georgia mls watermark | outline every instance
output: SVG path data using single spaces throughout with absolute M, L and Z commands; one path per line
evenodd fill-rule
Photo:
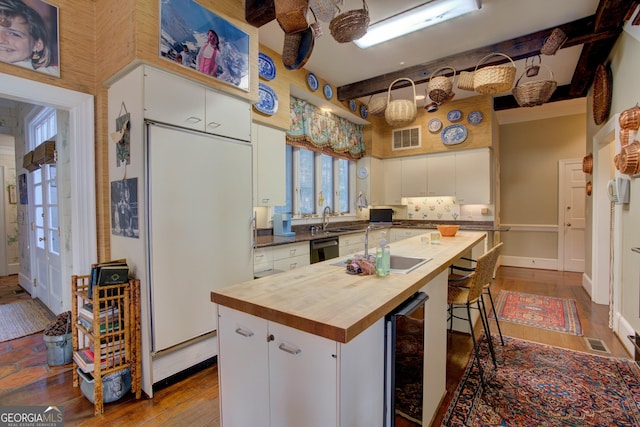
M 0 406 L 0 427 L 63 427 L 63 408 L 56 406 Z

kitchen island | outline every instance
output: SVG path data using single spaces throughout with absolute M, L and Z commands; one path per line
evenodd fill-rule
M 425 375 L 423 415 L 423 425 L 428 425 L 445 392 L 446 369 L 446 294 L 448 266 L 465 254 L 485 238 L 487 233 L 464 231 L 451 238 L 443 238 L 440 245 L 423 244 L 419 236 L 392 243 L 391 254 L 431 259 L 407 274 L 391 274 L 385 277 L 350 275 L 333 260 L 238 284 L 211 292 L 211 301 L 219 305 L 218 331 L 221 414 L 222 427 L 259 425 L 272 426 L 382 426 L 384 414 L 384 317 L 421 289 L 429 295 L 425 316 Z

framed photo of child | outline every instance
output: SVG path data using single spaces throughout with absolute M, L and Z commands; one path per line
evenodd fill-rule
M 249 35 L 216 14 L 204 7 L 194 0 L 161 0 L 160 56 L 249 92 Z
M 0 37 L 2 49 L 0 49 L 0 61 L 50 75 L 60 77 L 59 56 L 58 8 L 41 0 L 0 0 Z

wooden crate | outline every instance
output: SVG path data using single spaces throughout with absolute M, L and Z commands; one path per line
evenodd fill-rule
M 31 151 L 23 156 L 23 168 L 27 169 L 30 173 L 40 168 L 40 165 L 33 160 L 34 151 Z

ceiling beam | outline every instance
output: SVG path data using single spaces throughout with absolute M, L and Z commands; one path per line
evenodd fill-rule
M 494 97 L 493 101 L 493 105 L 494 111 L 506 110 L 520 107 L 513 95 L 503 95 L 505 96 Z M 562 86 L 558 86 L 552 95 L 547 103 L 572 99 L 577 97 L 570 94 L 571 85 L 564 85 Z
M 516 60 L 539 54 L 545 40 L 556 26 L 518 37 L 435 60 L 383 75 L 338 87 L 337 92 L 337 98 L 341 101 L 363 97 L 379 93 L 386 92 L 390 84 L 395 80 L 402 77 L 409 78 L 417 84 L 427 82 L 431 73 L 438 68 L 446 66 L 453 66 L 458 72 L 465 71 L 473 71 L 480 60 L 492 52 L 501 52 Z M 613 35 L 608 33 L 594 34 L 595 15 L 557 26 L 567 34 L 568 38 L 562 48 L 573 46 L 584 42 L 585 38 L 590 39 L 606 38 Z M 482 65 L 493 65 L 509 61 L 503 57 L 493 57 Z M 411 84 L 399 82 L 397 86 L 399 88 Z
M 276 17 L 275 12 L 274 0 L 245 0 L 245 20 L 251 25 L 257 28 L 272 21 Z
M 636 6 L 635 2 L 631 2 L 628 0 L 601 0 L 596 11 L 594 26 L 594 32 L 604 32 L 613 33 L 614 36 L 597 40 L 585 40 L 583 43 L 583 48 L 573 75 L 569 94 L 573 97 L 581 97 L 586 96 L 594 78 L 596 69 L 598 65 L 604 63 L 607 59 L 619 35 L 622 31 L 623 24 L 628 15 Z

